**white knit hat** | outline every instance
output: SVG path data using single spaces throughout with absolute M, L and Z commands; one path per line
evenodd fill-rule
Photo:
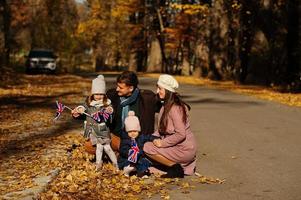
M 105 94 L 106 92 L 106 84 L 104 78 L 104 76 L 102 75 L 98 75 L 98 77 L 92 80 L 92 85 L 91 94 Z
M 132 131 L 136 131 L 140 132 L 141 130 L 140 124 L 139 120 L 137 116 L 135 116 L 135 112 L 134 111 L 130 111 L 129 110 L 128 115 L 125 119 L 124 123 L 126 132 Z
M 179 86 L 178 82 L 177 81 L 173 76 L 166 74 L 161 74 L 159 78 L 157 84 L 161 87 L 172 92 L 176 92 L 175 91 Z

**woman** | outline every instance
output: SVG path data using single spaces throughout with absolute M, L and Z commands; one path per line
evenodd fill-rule
M 188 111 L 190 110 L 190 106 L 183 102 L 176 92 L 176 90 L 179 86 L 177 81 L 170 75 L 164 74 L 159 77 L 157 84 L 157 93 L 161 100 L 164 102 L 159 114 L 158 129 L 154 134 L 155 136 L 159 136 L 161 139 L 156 139 L 152 142 L 145 143 L 144 150 L 147 156 L 163 165 L 168 167 L 167 173 L 161 177 L 171 178 L 178 177 L 184 177 L 184 174 L 191 175 L 194 173 L 196 165 L 196 143 L 195 138 L 190 128 L 190 124 L 188 120 Z

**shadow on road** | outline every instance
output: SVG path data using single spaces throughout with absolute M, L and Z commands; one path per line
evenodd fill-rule
M 14 155 L 27 150 L 22 147 L 25 144 L 33 143 L 36 141 L 40 141 L 41 145 L 41 146 L 46 147 L 47 143 L 44 141 L 48 138 L 56 137 L 60 135 L 62 135 L 66 133 L 70 130 L 81 127 L 81 123 L 76 123 L 71 118 L 70 120 L 57 124 L 55 124 L 55 127 L 50 127 L 42 133 L 38 133 L 36 130 L 36 134 L 29 134 L 25 136 L 20 140 L 13 140 L 7 141 L 3 147 L 1 147 L 0 155 L 0 159 L 3 156 L 7 157 Z
M 225 104 L 242 105 L 251 105 L 255 106 L 262 105 L 262 103 L 251 101 L 243 101 L 227 100 L 229 101 L 224 100 L 220 100 L 215 98 L 211 98 L 195 99 L 189 99 L 189 97 L 185 97 L 183 98 L 187 103 L 196 104 L 204 103 L 205 104 Z
M 111 72 L 113 73 L 107 72 L 79 72 L 81 73 L 76 73 L 74 74 L 83 78 L 87 78 L 91 79 L 96 78 L 98 74 L 102 74 L 106 77 L 112 77 L 114 78 L 118 76 L 120 74 L 115 72 Z
M 55 107 L 55 100 L 53 99 L 60 99 L 66 96 L 71 95 L 82 95 L 82 92 L 67 92 L 61 94 L 49 96 L 40 95 L 42 96 L 37 95 L 31 96 L 23 95 L 25 96 L 17 96 L 19 97 L 14 96 L 8 97 L 4 97 L 0 98 L 0 105 L 14 105 L 15 108 L 26 108 L 30 109 L 35 108 L 50 108 Z
M 23 151 L 22 146 L 31 142 L 37 141 L 41 140 L 41 145 L 46 146 L 48 145 L 43 143 L 43 139 L 54 137 L 65 134 L 67 132 L 72 129 L 81 127 L 82 122 L 73 120 L 71 116 L 66 119 L 62 119 L 55 123 L 50 123 L 54 117 L 56 109 L 55 103 L 55 99 L 60 99 L 72 95 L 82 95 L 82 92 L 66 92 L 57 95 L 47 96 L 40 95 L 30 96 L 13 96 L 0 98 L 0 104 L 3 109 L 0 113 L 1 124 L 4 126 L 16 123 L 22 125 L 11 128 L 3 128 L 0 130 L 6 130 L 8 133 L 1 133 L 0 142 L 0 158 L 3 156 L 7 157 Z M 33 116 L 29 116 L 25 118 L 21 117 L 23 115 L 32 115 L 29 113 L 36 112 L 42 112 L 41 115 Z M 5 134 L 12 134 L 16 136 L 6 138 Z M 19 134 L 16 134 L 16 128 L 21 130 Z M 74 106 L 73 103 L 67 106 Z M 51 114 L 53 111 L 53 117 Z

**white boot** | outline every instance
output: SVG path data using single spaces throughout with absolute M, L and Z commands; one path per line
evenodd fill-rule
M 103 162 L 102 161 L 97 163 L 96 164 L 96 169 L 97 171 L 102 169 Z
M 123 172 L 126 177 L 129 177 L 129 174 L 134 171 L 136 170 L 136 168 L 132 166 L 129 165 L 123 168 Z

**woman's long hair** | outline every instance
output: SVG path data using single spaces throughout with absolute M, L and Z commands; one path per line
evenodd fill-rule
M 159 127 L 159 133 L 165 133 L 168 125 L 168 115 L 173 105 L 177 105 L 180 106 L 181 110 L 181 113 L 178 114 L 182 114 L 182 120 L 185 125 L 187 121 L 187 110 L 190 110 L 190 106 L 182 100 L 181 99 L 178 93 L 174 93 L 167 90 L 165 90 L 164 106 L 164 110 L 160 120 Z

